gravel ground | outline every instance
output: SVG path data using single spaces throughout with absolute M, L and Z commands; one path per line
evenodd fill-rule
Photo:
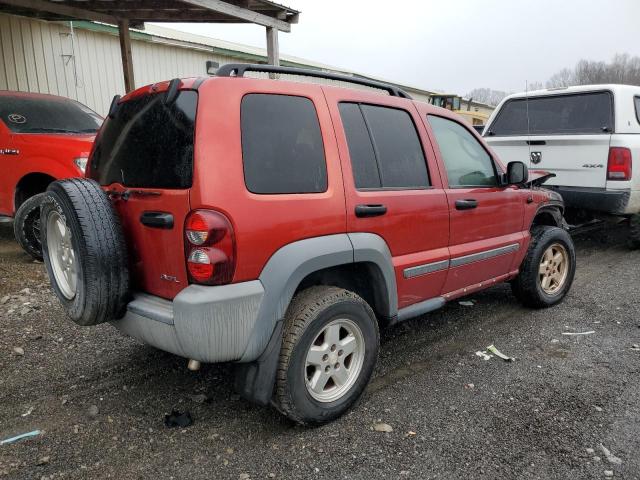
M 453 303 L 439 311 L 383 332 L 380 358 L 375 376 L 360 405 L 333 424 L 309 430 L 294 425 L 271 409 L 252 406 L 233 393 L 231 367 L 211 364 L 194 373 L 186 370 L 186 360 L 150 348 L 122 336 L 109 325 L 81 329 L 67 320 L 49 288 L 42 264 L 31 261 L 12 240 L 10 225 L 0 225 L 0 439 L 39 428 L 40 436 L 0 448 L 0 478 L 240 479 L 289 478 L 373 479 L 382 478 L 535 478 L 539 479 L 640 478 L 640 350 L 633 346 L 640 343 L 640 251 L 629 251 L 625 245 L 625 227 L 608 228 L 576 238 L 579 265 L 573 288 L 563 305 L 546 311 L 532 311 L 519 306 L 505 285 L 471 296 L 473 307 Z M 195 424 L 185 429 L 167 429 L 163 423 L 164 415 L 174 409 L 191 412 Z M 492 344 L 515 358 L 512 363 L 494 357 L 486 362 L 473 353 Z M 377 432 L 373 426 L 381 422 L 393 427 L 391 432 Z M 592 330 L 596 333 L 582 336 L 561 335 Z

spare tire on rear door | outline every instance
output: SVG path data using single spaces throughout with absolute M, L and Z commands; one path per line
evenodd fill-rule
M 94 180 L 74 178 L 55 182 L 49 185 L 41 204 L 41 228 L 43 256 L 53 289 L 69 316 L 75 323 L 85 326 L 121 318 L 125 311 L 128 298 L 129 278 L 125 243 L 119 218 L 107 195 Z

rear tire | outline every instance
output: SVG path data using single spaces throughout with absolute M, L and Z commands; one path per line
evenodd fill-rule
M 119 219 L 109 199 L 96 182 L 88 179 L 75 178 L 54 182 L 49 186 L 42 201 L 41 214 L 43 253 L 45 263 L 53 289 L 71 319 L 76 323 L 83 326 L 94 325 L 119 318 L 124 314 L 128 297 L 129 278 L 124 239 Z
M 629 248 L 636 249 L 640 248 L 640 214 L 635 214 L 631 216 L 629 221 L 630 225 L 630 229 L 628 242 Z
M 557 304 L 561 302 L 570 288 L 575 274 L 575 250 L 573 242 L 570 236 L 564 229 L 548 226 L 533 226 L 531 233 L 531 239 L 528 251 L 521 265 L 519 275 L 511 282 L 512 291 L 521 303 L 532 308 L 546 308 Z
M 331 421 L 345 413 L 357 402 L 369 381 L 377 359 L 379 347 L 379 336 L 377 320 L 372 310 L 364 300 L 354 293 L 335 287 L 316 286 L 297 294 L 288 309 L 285 319 L 282 347 L 277 374 L 275 399 L 278 409 L 295 422 L 307 425 L 317 425 Z
M 40 219 L 40 205 L 45 193 L 40 193 L 29 198 L 20 205 L 15 215 L 14 222 L 14 232 L 16 240 L 24 251 L 37 260 L 42 260 L 42 253 Z

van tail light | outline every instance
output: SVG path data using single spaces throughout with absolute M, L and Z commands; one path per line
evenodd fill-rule
M 230 283 L 235 271 L 235 239 L 232 226 L 227 217 L 218 212 L 209 210 L 194 210 L 187 217 L 185 224 L 185 253 L 190 283 L 210 285 L 220 285 Z
M 632 158 L 630 149 L 622 147 L 611 147 L 609 151 L 607 173 L 607 179 L 610 180 L 626 181 L 631 180 L 632 170 Z

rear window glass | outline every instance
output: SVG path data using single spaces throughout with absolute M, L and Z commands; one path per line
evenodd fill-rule
M 192 183 L 195 120 L 197 105 L 197 92 L 187 90 L 180 91 L 174 103 L 166 104 L 164 93 L 143 96 L 126 102 L 120 105 L 114 117 L 107 120 L 97 139 L 91 161 L 90 176 L 103 186 L 118 182 L 127 187 L 179 189 L 189 188 Z
M 592 93 L 564 95 L 557 95 L 545 97 L 534 97 L 510 100 L 503 105 L 496 118 L 487 131 L 488 135 L 500 135 L 583 134 L 611 133 L 614 129 L 612 95 L 607 92 Z
M 13 133 L 96 133 L 102 122 L 102 118 L 87 107 L 73 100 L 58 98 L 34 97 L 14 97 L 4 95 L 0 97 L 0 118 Z
M 634 97 L 635 109 L 637 119 L 640 124 L 640 97 Z
M 410 115 L 404 110 L 374 105 L 350 103 L 341 103 L 339 107 L 342 121 L 347 139 L 355 183 L 358 189 L 375 188 L 424 188 L 430 185 L 425 159 L 418 134 Z
M 249 191 L 260 194 L 317 193 L 326 191 L 328 182 L 324 149 L 320 127 L 315 107 L 311 100 L 303 97 L 267 94 L 250 94 L 243 97 L 241 109 L 242 150 L 245 182 Z

